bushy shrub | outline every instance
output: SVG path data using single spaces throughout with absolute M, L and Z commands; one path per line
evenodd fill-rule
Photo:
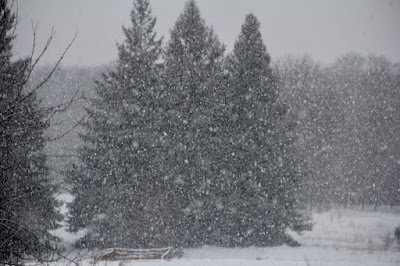
M 395 229 L 394 233 L 395 235 L 395 239 L 396 239 L 398 244 L 400 245 L 400 225 L 396 228 Z

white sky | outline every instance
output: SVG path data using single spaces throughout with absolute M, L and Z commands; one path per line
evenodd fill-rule
M 300 55 L 307 53 L 317 60 L 327 64 L 346 52 L 375 53 L 384 55 L 395 61 L 400 62 L 400 0 L 234 0 L 196 0 L 201 12 L 208 25 L 212 25 L 219 38 L 227 47 L 227 52 L 231 51 L 233 44 L 239 33 L 246 14 L 252 11 L 261 22 L 261 29 L 264 41 L 270 54 L 274 58 L 290 54 Z M 29 54 L 32 48 L 32 21 L 38 24 L 37 49 L 42 48 L 54 25 L 56 34 L 51 46 L 42 61 L 47 63 L 56 61 L 75 34 L 75 28 L 78 28 L 78 37 L 63 61 L 64 65 L 93 65 L 107 63 L 117 58 L 116 43 L 123 41 L 122 25 L 130 26 L 129 16 L 133 0 L 19 0 L 17 38 L 14 43 L 14 54 L 16 58 Z M 168 41 L 169 33 L 185 4 L 186 0 L 151 0 L 153 14 L 158 18 L 157 29 L 159 36 L 164 36 L 164 44 Z

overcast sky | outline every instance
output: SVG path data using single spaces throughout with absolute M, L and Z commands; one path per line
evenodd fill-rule
M 273 58 L 290 54 L 299 55 L 308 53 L 315 59 L 327 64 L 346 52 L 375 53 L 384 55 L 395 61 L 400 62 L 400 0 L 242 0 L 197 0 L 202 15 L 208 25 L 212 25 L 220 40 L 226 44 L 229 53 L 238 35 L 246 13 L 253 12 L 260 21 L 263 38 L 269 52 Z M 62 63 L 66 65 L 89 65 L 104 64 L 116 59 L 117 55 L 116 43 L 123 41 L 122 25 L 129 26 L 129 14 L 134 0 L 18 0 L 18 19 L 17 38 L 14 44 L 14 57 L 20 57 L 30 53 L 32 46 L 32 22 L 38 23 L 37 42 L 37 49 L 42 47 L 53 26 L 57 33 L 43 61 L 47 63 L 55 61 L 73 37 L 77 27 L 78 37 Z M 151 0 L 153 14 L 158 18 L 157 31 L 160 36 L 164 36 L 164 44 L 168 41 L 169 33 L 185 4 L 186 0 Z

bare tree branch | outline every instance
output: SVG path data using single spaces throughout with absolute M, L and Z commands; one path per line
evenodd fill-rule
M 78 33 L 77 28 L 75 34 L 71 41 L 65 49 L 61 56 L 51 70 L 44 79 L 44 80 L 37 85 L 29 92 L 25 95 L 19 99 L 17 99 L 13 105 L 12 105 L 6 110 L 0 114 L 0 117 L 7 117 L 6 114 L 17 107 L 20 103 L 25 101 L 26 99 L 30 97 L 44 85 L 50 78 L 56 70 L 61 62 L 65 55 L 71 47 L 74 42 L 76 38 Z M 34 69 L 48 48 L 55 34 L 54 29 L 52 29 L 51 34 L 46 43 L 46 44 L 41 53 L 32 65 L 29 66 L 29 70 L 27 76 L 23 82 L 22 81 L 21 89 L 25 88 L 26 84 L 30 78 L 31 75 Z M 34 35 L 35 37 L 35 32 Z M 0 123 L 2 122 L 1 120 Z
M 74 125 L 67 131 L 60 135 L 53 138 L 47 138 L 47 142 L 54 141 L 58 140 L 64 137 L 74 130 L 77 127 L 83 122 L 86 117 L 86 115 L 84 116 Z
M 30 93 L 32 93 L 36 91 L 40 88 L 47 82 L 58 67 L 65 55 L 68 51 L 74 42 L 76 38 L 78 33 L 77 28 L 75 34 L 75 35 L 64 51 L 59 59 L 53 68 L 44 80 L 35 87 Z M 35 64 L 32 66 L 35 67 L 36 63 L 35 61 Z M 25 97 L 29 97 L 29 93 L 28 95 Z M 51 37 L 49 39 L 53 37 L 51 35 Z M 28 80 L 25 81 L 25 82 L 26 83 Z M 43 54 L 42 52 L 41 56 Z
M 14 26 L 13 27 L 13 31 L 11 35 L 13 39 L 14 37 L 15 39 L 16 33 L 15 35 L 17 28 L 18 22 L 18 18 L 19 8 L 18 1 L 14 0 L 13 0 L 11 4 L 11 9 L 13 8 L 14 4 L 15 3 L 16 3 L 15 20 Z

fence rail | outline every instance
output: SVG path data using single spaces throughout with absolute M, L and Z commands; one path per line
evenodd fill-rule
M 147 249 L 137 249 L 117 248 L 113 248 L 107 249 L 101 252 L 101 254 L 97 256 L 96 261 L 113 260 L 129 260 L 152 259 L 169 259 L 177 256 L 178 253 L 171 247 L 165 247 L 167 248 Z

